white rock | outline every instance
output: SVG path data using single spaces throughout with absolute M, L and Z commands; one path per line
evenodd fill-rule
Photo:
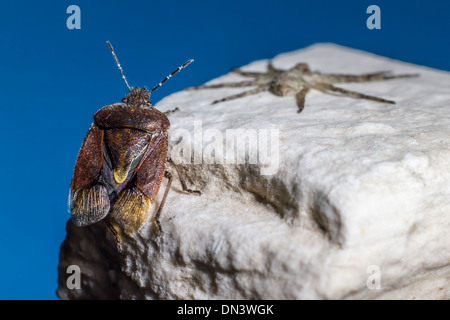
M 314 91 L 308 94 L 304 111 L 298 115 L 294 97 L 276 97 L 268 92 L 212 105 L 212 101 L 241 92 L 244 88 L 184 91 L 168 96 L 155 106 L 162 111 L 179 107 L 181 111 L 171 115 L 171 147 L 173 160 L 182 161 L 179 150 L 191 138 L 192 148 L 208 145 L 207 129 L 215 130 L 222 150 L 216 150 L 216 156 L 226 156 L 226 129 L 279 129 L 278 149 L 279 163 L 272 163 L 275 174 L 261 174 L 266 166 L 259 164 L 205 164 L 214 158 L 206 153 L 193 164 L 180 164 L 190 185 L 200 187 L 204 193 L 201 197 L 182 193 L 180 184 L 175 180 L 165 206 L 161 221 L 165 233 L 158 235 L 151 221 L 137 233 L 124 239 L 124 253 L 117 254 L 113 239 L 101 224 L 80 229 L 68 223 L 68 235 L 61 248 L 58 295 L 62 298 L 202 299 L 421 299 L 450 299 L 450 239 L 447 235 L 450 225 L 450 73 L 409 64 L 330 44 L 318 44 L 305 49 L 279 55 L 272 60 L 276 68 L 287 69 L 300 62 L 307 62 L 312 70 L 328 73 L 364 73 L 390 70 L 396 73 L 420 73 L 420 77 L 368 83 L 346 84 L 341 87 L 396 101 L 394 105 L 329 95 Z M 66 289 L 67 265 L 80 265 L 82 283 L 80 291 Z M 231 73 L 210 82 L 215 83 L 240 81 L 248 78 Z M 251 71 L 265 71 L 268 61 L 255 61 L 242 69 Z M 380 289 L 369 288 L 379 269 Z M 202 132 L 205 136 L 203 143 L 198 139 Z

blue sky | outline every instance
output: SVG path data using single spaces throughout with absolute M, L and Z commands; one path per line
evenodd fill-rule
M 0 299 L 56 299 L 58 254 L 60 245 L 65 236 L 65 224 L 69 217 L 67 210 L 67 195 L 76 158 L 82 140 L 88 129 L 95 111 L 105 105 L 120 101 L 128 93 L 105 42 L 112 41 L 131 86 L 152 87 L 189 58 L 196 59 L 193 64 L 152 94 L 153 103 L 170 94 L 189 86 L 198 85 L 254 60 L 271 58 L 279 53 L 294 50 L 319 42 L 332 42 L 413 63 L 450 71 L 450 1 L 395 0 L 340 0 L 307 1 L 293 0 L 162 1 L 29 1 L 17 0 L 0 3 L 0 53 L 2 102 L 0 124 L 2 139 L 0 202 L 0 260 Z M 67 7 L 74 4 L 81 8 L 81 30 L 70 30 L 66 27 Z M 381 30 L 368 30 L 366 8 L 373 3 L 381 8 Z

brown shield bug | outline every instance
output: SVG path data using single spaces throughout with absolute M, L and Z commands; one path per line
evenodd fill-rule
M 128 234 L 136 232 L 148 219 L 151 207 L 154 203 L 164 176 L 168 181 L 165 192 L 154 217 L 157 227 L 161 231 L 159 218 L 172 182 L 172 175 L 166 169 L 166 160 L 174 165 L 184 191 L 201 195 L 200 191 L 188 189 L 176 165 L 167 157 L 169 120 L 165 114 L 154 108 L 150 101 L 150 94 L 170 78 L 194 60 L 189 60 L 173 72 L 150 91 L 142 88 L 130 88 L 111 44 L 107 42 L 124 81 L 129 90 L 122 102 L 104 106 L 95 113 L 94 120 L 81 146 L 76 162 L 70 189 L 69 204 L 72 221 L 78 226 L 86 226 L 104 220 L 120 244 L 120 231 Z

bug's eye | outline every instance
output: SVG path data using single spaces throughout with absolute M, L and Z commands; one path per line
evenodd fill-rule
M 124 103 L 128 100 L 125 98 L 123 98 L 122 101 Z

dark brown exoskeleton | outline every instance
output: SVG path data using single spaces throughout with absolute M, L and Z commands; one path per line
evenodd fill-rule
M 169 179 L 163 198 L 155 215 L 154 220 L 161 232 L 161 227 L 159 219 L 173 176 L 166 170 L 166 161 L 171 162 L 175 167 L 184 191 L 200 194 L 200 191 L 188 189 L 177 168 L 167 157 L 169 120 L 165 113 L 159 111 L 153 107 L 150 101 L 150 94 L 176 73 L 193 61 L 188 61 L 168 76 L 160 83 L 150 91 L 140 88 L 132 88 L 128 85 L 122 69 L 111 45 L 107 42 L 124 80 L 130 90 L 122 102 L 106 106 L 97 111 L 94 117 L 94 122 L 91 126 L 81 146 L 75 165 L 73 178 L 71 183 L 69 203 L 72 220 L 77 226 L 86 226 L 104 220 L 120 244 L 120 231 L 130 234 L 135 232 L 147 221 L 152 203 L 154 203 L 164 176 Z

